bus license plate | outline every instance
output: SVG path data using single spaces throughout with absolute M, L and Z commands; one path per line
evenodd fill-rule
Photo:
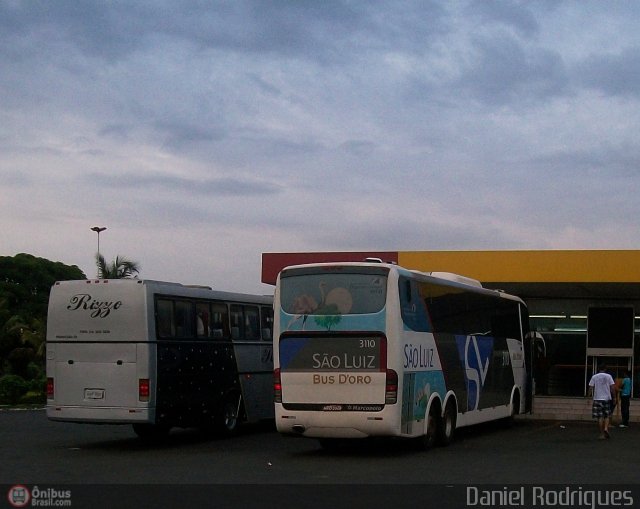
M 85 389 L 85 399 L 91 400 L 95 400 L 104 399 L 105 391 L 104 389 Z

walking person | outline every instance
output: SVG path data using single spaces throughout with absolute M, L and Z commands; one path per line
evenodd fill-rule
M 606 367 L 603 363 L 598 366 L 598 373 L 594 374 L 589 383 L 589 393 L 593 396 L 592 411 L 592 418 L 597 419 L 600 433 L 599 439 L 607 439 L 610 437 L 609 432 L 609 426 L 611 411 L 611 402 L 616 394 L 616 389 L 615 382 L 610 374 L 605 371 Z
M 625 428 L 629 426 L 629 415 L 631 392 L 631 376 L 629 371 L 625 370 L 620 390 L 620 404 L 622 421 L 619 427 L 621 428 Z

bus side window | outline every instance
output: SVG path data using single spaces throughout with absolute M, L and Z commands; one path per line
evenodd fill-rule
M 260 327 L 259 308 L 256 306 L 244 306 L 245 316 L 245 339 L 250 340 L 255 340 L 260 339 Z
M 175 301 L 175 327 L 176 337 L 191 337 L 195 336 L 193 306 L 191 302 L 185 301 Z
M 497 301 L 494 314 L 491 318 L 491 323 L 492 335 L 495 337 L 518 338 L 520 337 L 520 325 L 519 306 L 515 306 L 509 301 L 505 302 Z
M 236 340 L 240 339 L 244 337 L 244 330 L 243 309 L 241 305 L 231 305 L 231 311 L 230 315 L 231 323 L 231 336 L 232 340 Z
M 213 303 L 212 306 L 211 331 L 211 337 L 217 340 L 230 338 L 229 325 L 229 315 L 227 305 L 223 303 Z
M 196 304 L 196 334 L 198 338 L 208 338 L 210 335 L 210 312 L 208 303 L 200 302 Z
M 264 305 L 261 309 L 261 325 L 262 339 L 265 341 L 272 341 L 273 329 L 273 309 L 269 307 L 264 307 Z
M 428 297 L 418 283 L 402 276 L 399 280 L 399 293 L 401 308 L 401 316 L 403 321 L 411 330 L 416 331 L 428 332 L 433 330 L 431 320 L 427 309 L 427 299 Z
M 413 295 L 412 294 L 412 289 L 411 280 L 407 279 L 405 282 L 405 296 L 407 303 L 411 303 Z
M 158 299 L 156 305 L 156 320 L 157 336 L 160 338 L 169 338 L 175 336 L 175 325 L 173 313 L 173 302 L 170 300 L 162 299 Z

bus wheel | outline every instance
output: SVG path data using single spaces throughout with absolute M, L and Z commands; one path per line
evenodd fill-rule
M 449 445 L 453 440 L 455 432 L 456 420 L 456 409 L 454 404 L 450 403 L 446 407 L 439 431 L 438 441 L 440 445 L 445 446 Z
M 520 401 L 519 394 L 516 393 L 511 404 L 511 409 L 510 414 L 507 418 L 503 419 L 504 427 L 509 428 L 513 427 L 515 424 L 515 416 L 519 413 Z
M 226 396 L 223 402 L 217 421 L 217 427 L 218 431 L 227 436 L 234 435 L 237 431 L 240 420 L 241 398 L 239 394 L 233 394 L 233 393 Z
M 139 438 L 143 440 L 149 441 L 153 441 L 165 439 L 168 435 L 170 430 L 170 426 L 163 425 L 144 423 L 137 423 L 132 425 L 134 431 Z
M 432 407 L 429 412 L 427 426 L 427 432 L 420 438 L 421 446 L 425 449 L 429 449 L 435 446 L 439 435 L 440 421 L 438 411 L 435 407 Z

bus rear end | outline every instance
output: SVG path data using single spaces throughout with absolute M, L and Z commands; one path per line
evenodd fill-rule
M 357 438 L 394 435 L 399 428 L 399 414 L 397 407 L 398 375 L 388 365 L 389 352 L 386 334 L 386 300 L 389 269 L 378 264 L 321 264 L 286 268 L 280 273 L 276 289 L 275 322 L 274 377 L 276 424 L 281 433 L 320 438 Z
M 49 419 L 59 421 L 98 423 L 149 423 L 154 421 L 153 402 L 153 382 L 150 376 L 151 351 L 148 340 L 147 309 L 144 282 L 137 280 L 85 280 L 58 282 L 52 287 L 49 304 L 47 328 L 47 415 Z

